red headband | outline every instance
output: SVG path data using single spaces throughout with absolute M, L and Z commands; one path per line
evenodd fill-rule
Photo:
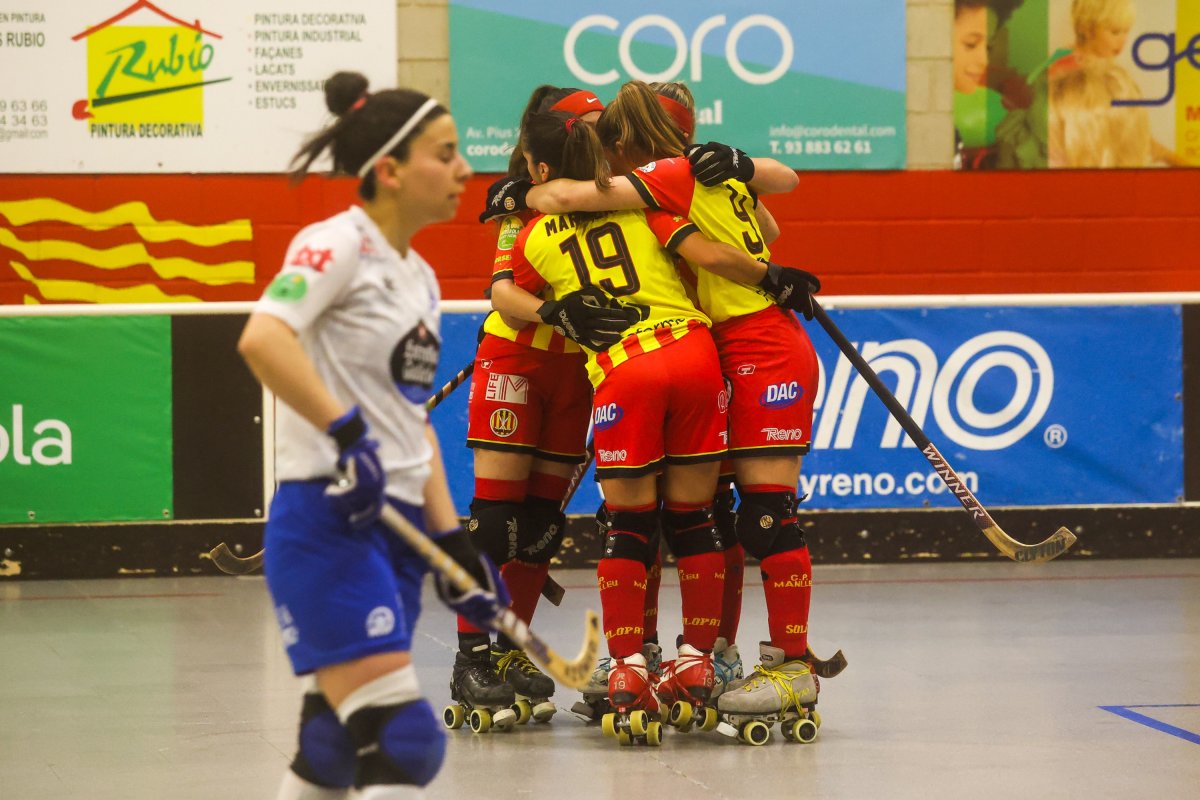
M 578 117 L 590 112 L 604 110 L 604 105 L 593 92 L 586 90 L 579 90 L 568 95 L 554 104 L 550 110 L 568 113 Z
M 692 113 L 686 106 L 671 98 L 661 95 L 656 95 L 659 103 L 672 119 L 677 127 L 684 133 L 686 139 L 690 141 L 694 132 L 694 117 Z

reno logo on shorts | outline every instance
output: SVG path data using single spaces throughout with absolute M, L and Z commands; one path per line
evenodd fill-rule
M 796 381 L 769 385 L 761 395 L 759 402 L 762 407 L 775 409 L 787 407 L 797 402 L 803 394 L 803 390 Z
M 524 405 L 528 403 L 529 380 L 521 376 L 497 373 L 488 376 L 487 388 L 485 398 L 489 401 Z
M 384 606 L 374 608 L 368 615 L 365 624 L 366 635 L 370 638 L 378 638 L 391 634 L 395 628 L 395 616 L 391 609 Z
M 610 429 L 620 422 L 624 414 L 623 409 L 615 403 L 611 403 L 596 407 L 593 416 L 593 425 L 595 430 L 602 431 Z
M 518 419 L 516 414 L 508 409 L 502 408 L 496 410 L 490 415 L 489 422 L 490 428 L 493 434 L 502 438 L 506 438 L 513 435 L 516 431 L 518 427 Z
M 402 395 L 411 402 L 423 404 L 429 396 L 437 369 L 440 353 L 440 340 L 421 322 L 402 338 L 393 349 L 390 364 L 393 381 Z
M 596 451 L 597 457 L 602 464 L 621 463 L 627 460 L 628 456 L 627 451 L 623 449 L 619 450 L 608 450 L 600 449 Z
M 767 427 L 759 430 L 765 434 L 766 442 L 787 442 L 802 443 L 806 440 L 802 429 L 788 429 L 773 427 Z

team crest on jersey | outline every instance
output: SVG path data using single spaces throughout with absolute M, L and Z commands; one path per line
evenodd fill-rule
M 423 322 L 419 323 L 401 339 L 393 349 L 390 362 L 392 378 L 400 393 L 412 403 L 424 403 L 432 387 L 440 355 L 440 341 L 426 326 Z
M 307 280 L 301 275 L 296 273 L 282 272 L 271 283 L 266 293 L 272 299 L 284 302 L 297 302 L 305 296 L 307 291 Z
M 518 425 L 518 418 L 514 412 L 506 408 L 502 408 L 494 411 L 491 415 L 489 421 L 491 431 L 497 436 L 504 438 L 511 436 L 516 432 Z
M 656 168 L 658 162 L 651 162 L 638 168 L 638 171 L 645 173 L 653 172 Z
M 515 216 L 511 216 L 504 219 L 502 223 L 498 240 L 497 245 L 498 250 L 505 251 L 512 250 L 518 237 L 522 224 L 519 218 Z
M 393 611 L 385 606 L 380 606 L 373 609 L 368 615 L 365 625 L 367 637 L 376 638 L 391 634 L 395 628 L 395 616 Z
M 495 373 L 489 375 L 485 398 L 489 401 L 524 405 L 528 403 L 528 397 L 529 383 L 528 379 L 521 376 Z

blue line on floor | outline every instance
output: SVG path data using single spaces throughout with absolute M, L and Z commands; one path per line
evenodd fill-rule
M 1145 704 L 1141 705 L 1119 706 L 1100 706 L 1099 708 L 1132 721 L 1185 740 L 1194 744 L 1200 744 L 1200 734 L 1183 729 L 1131 710 L 1135 708 L 1200 708 L 1200 704 Z

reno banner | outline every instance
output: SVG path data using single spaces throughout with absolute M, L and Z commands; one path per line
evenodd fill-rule
M 451 98 L 467 157 L 477 171 L 504 172 L 522 110 L 532 89 L 543 83 L 591 89 L 606 103 L 626 80 L 685 81 L 697 99 L 697 141 L 721 140 L 758 156 L 772 156 L 799 169 L 897 169 L 905 166 L 905 4 L 894 0 L 766 0 L 753 4 L 718 3 L 713 0 L 620 0 L 594 5 L 533 0 L 520 4 L 495 0 L 450 0 Z
M 957 2 L 953 30 L 954 115 L 956 134 L 956 166 L 964 169 L 1105 168 L 1182 167 L 1200 166 L 1200 3 L 1192 0 L 1039 0 L 969 0 Z
M 395 0 L 342 0 L 334 5 L 322 0 L 63 0 L 53 1 L 7 3 L 0 13 L 0 73 L 6 77 L 0 91 L 0 159 L 8 171 L 51 173 L 280 172 L 304 137 L 326 121 L 322 82 L 336 70 L 351 68 L 366 74 L 377 87 L 393 85 L 397 58 Z
M 829 311 L 833 318 L 986 507 L 1177 503 L 1183 500 L 1182 320 L 1179 306 L 1106 307 L 1013 307 Z M 816 322 L 804 325 L 821 361 L 810 456 L 804 459 L 799 491 L 809 495 L 805 508 L 831 509 L 956 508 L 959 504 L 871 390 Z M 457 391 L 433 412 L 454 494 L 463 504 L 472 495 L 470 451 L 453 445 L 466 440 L 466 388 Z M 445 346 L 436 385 L 441 385 L 473 357 L 479 315 L 449 314 L 444 317 Z M 574 514 L 594 513 L 600 498 L 588 473 L 569 509 Z M 780 383 L 757 400 L 764 405 L 799 400 L 800 386 Z M 786 428 L 775 432 L 782 442 L 793 434 Z

